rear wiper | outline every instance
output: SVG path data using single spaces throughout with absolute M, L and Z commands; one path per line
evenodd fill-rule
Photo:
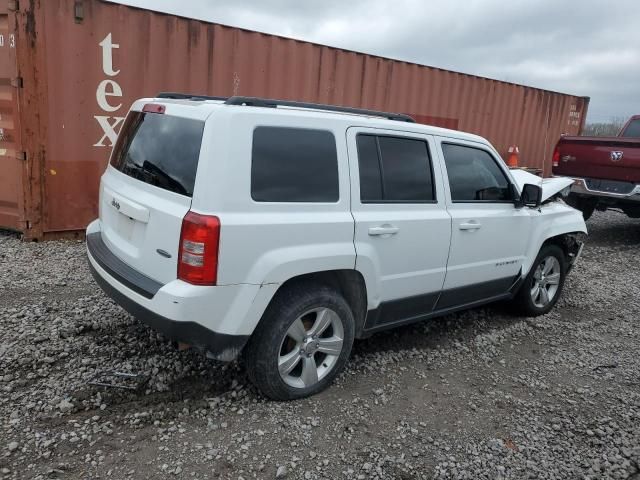
M 151 173 L 144 170 L 143 166 L 139 165 L 132 161 L 131 162 L 127 161 L 124 166 L 123 173 L 127 174 L 134 178 L 144 181 L 146 181 L 145 174 L 149 175 Z
M 153 175 L 157 178 L 159 177 L 166 182 L 165 185 L 172 187 L 173 191 L 177 193 L 187 194 L 188 193 L 182 184 L 169 175 L 154 164 L 150 162 L 145 160 L 142 167 L 145 171 Z
M 158 186 L 165 186 L 175 192 L 187 195 L 188 193 L 182 184 L 152 163 L 146 160 L 140 165 L 134 162 L 127 162 L 125 169 L 127 173 L 133 173 L 132 177 Z

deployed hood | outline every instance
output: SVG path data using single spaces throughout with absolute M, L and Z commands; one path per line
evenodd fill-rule
M 543 178 L 527 172 L 523 170 L 511 170 L 511 174 L 517 185 L 520 193 L 522 191 L 524 184 L 534 184 L 540 186 L 542 189 L 542 202 L 559 193 L 563 190 L 567 188 L 573 183 L 573 179 L 561 177 Z

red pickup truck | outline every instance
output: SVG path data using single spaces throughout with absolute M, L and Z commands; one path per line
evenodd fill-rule
M 553 155 L 553 175 L 569 177 L 575 179 L 566 202 L 583 212 L 585 220 L 591 216 L 595 209 L 604 210 L 611 208 L 619 208 L 632 218 L 640 218 L 640 115 L 632 116 L 616 137 L 561 136 Z

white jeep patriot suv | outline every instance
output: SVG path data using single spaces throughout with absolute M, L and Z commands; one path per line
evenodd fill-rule
M 135 101 L 127 117 L 100 185 L 99 218 L 87 227 L 87 249 L 92 274 L 105 292 L 130 313 L 171 339 L 195 346 L 212 358 L 228 361 L 242 355 L 249 377 L 264 394 L 277 400 L 308 396 L 325 389 L 345 366 L 355 338 L 363 338 L 375 332 L 499 300 L 510 300 L 523 315 L 546 314 L 560 297 L 566 274 L 579 256 L 585 225 L 581 213 L 554 199 L 563 186 L 510 172 L 489 142 L 475 135 L 417 124 L 406 115 L 313 104 L 242 97 L 225 99 L 161 93 L 157 98 Z M 544 194 L 548 185 L 554 195 Z

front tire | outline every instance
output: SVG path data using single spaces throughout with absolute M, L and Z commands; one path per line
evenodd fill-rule
M 354 339 L 355 324 L 352 312 L 346 300 L 335 290 L 323 285 L 305 282 L 285 289 L 278 293 L 268 308 L 245 349 L 245 364 L 250 381 L 266 396 L 275 400 L 292 400 L 316 394 L 329 386 L 347 363 Z
M 567 266 L 566 258 L 562 249 L 556 245 L 550 244 L 542 247 L 520 289 L 512 301 L 512 305 L 518 314 L 530 317 L 546 314 L 554 307 L 562 292 L 566 276 Z

